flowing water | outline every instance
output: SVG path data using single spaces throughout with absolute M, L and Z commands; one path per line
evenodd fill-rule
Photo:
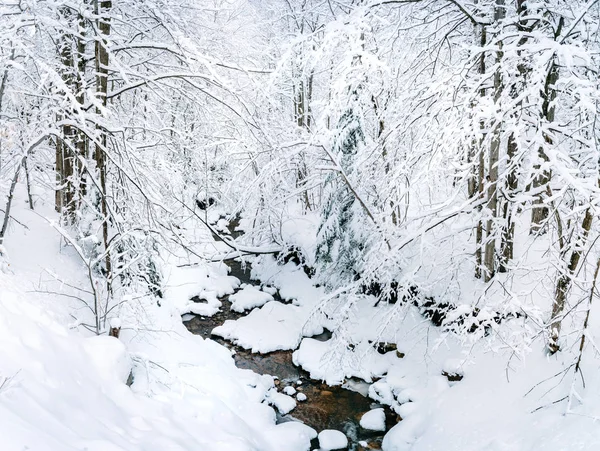
M 265 354 L 252 353 L 221 338 L 211 335 L 212 330 L 229 319 L 235 320 L 245 315 L 231 311 L 227 295 L 221 299 L 223 305 L 220 311 L 211 317 L 194 316 L 183 323 L 193 333 L 214 340 L 235 351 L 234 358 L 238 368 L 250 369 L 260 374 L 267 374 L 277 377 L 276 383 L 279 391 L 288 386 L 293 386 L 296 390 L 304 393 L 307 397 L 306 402 L 297 402 L 297 407 L 287 415 L 278 415 L 278 422 L 301 421 L 310 426 L 319 432 L 325 429 L 336 429 L 345 433 L 349 440 L 349 451 L 380 449 L 384 433 L 364 430 L 359 424 L 361 416 L 366 412 L 377 407 L 383 407 L 357 392 L 337 386 L 329 386 L 319 381 L 310 379 L 309 374 L 292 363 L 292 351 L 278 351 Z M 255 284 L 260 282 L 250 279 L 250 265 L 243 267 L 236 261 L 228 261 L 228 265 L 232 268 L 230 274 L 239 278 L 242 283 Z M 386 429 L 391 427 L 400 419 L 386 407 Z M 325 341 L 330 338 L 328 331 L 314 338 Z M 313 444 L 313 449 L 319 449 L 316 440 Z M 276 295 L 275 300 L 282 302 Z

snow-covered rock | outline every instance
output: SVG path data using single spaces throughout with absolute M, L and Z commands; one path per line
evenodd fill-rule
M 292 396 L 296 394 L 296 389 L 292 386 L 287 386 L 283 389 L 283 393 L 284 393 L 289 396 Z
M 280 302 L 272 301 L 259 308 L 252 310 L 248 315 L 236 320 L 228 320 L 222 325 L 213 329 L 212 333 L 229 340 L 246 349 L 250 349 L 254 352 L 266 353 L 278 350 L 286 350 L 295 349 L 301 341 L 303 332 L 307 334 L 314 334 L 322 332 L 322 326 L 307 324 L 310 312 L 296 306 L 286 305 Z
M 339 450 L 346 449 L 348 445 L 348 440 L 345 434 L 339 431 L 335 430 L 324 430 L 318 434 L 319 444 L 321 450 L 326 451 Z
M 297 392 L 296 398 L 299 402 L 303 402 L 307 400 L 307 398 L 306 394 L 299 392 L 298 394 Z
M 361 418 L 360 422 L 360 426 L 365 429 L 376 431 L 385 431 L 385 413 L 383 408 L 377 408 L 365 413 Z
M 263 291 L 272 295 L 275 295 L 277 292 L 277 288 L 270 285 L 265 285 L 261 287 L 262 291 Z
M 274 406 L 278 409 L 280 413 L 284 415 L 288 413 L 293 410 L 296 406 L 296 401 L 292 397 L 282 393 L 277 392 L 273 387 L 267 394 L 265 398 L 269 404 Z
M 296 421 L 291 421 L 280 424 L 272 431 L 268 435 L 269 442 L 272 450 L 291 450 L 304 451 L 310 449 L 310 441 L 318 436 L 315 430 L 304 424 Z
M 229 299 L 231 302 L 231 310 L 241 313 L 256 307 L 260 307 L 268 302 L 273 301 L 273 296 L 270 294 L 260 290 L 253 286 L 246 286 L 240 291 L 230 296 Z
M 228 275 L 228 267 L 221 263 L 213 263 L 194 266 L 170 266 L 166 269 L 164 277 L 167 282 L 165 289 L 165 296 L 168 302 L 176 306 L 180 314 L 192 313 L 205 316 L 213 316 L 222 305 L 218 298 L 233 293 L 240 283 L 239 279 Z M 197 303 L 190 299 L 196 298 L 206 302 Z

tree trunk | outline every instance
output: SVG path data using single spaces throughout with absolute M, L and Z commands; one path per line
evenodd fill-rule
M 23 164 L 26 176 L 27 193 L 28 197 L 28 202 L 31 210 L 34 210 L 34 206 L 32 197 L 30 175 L 28 166 L 27 161 L 27 159 L 24 159 Z
M 96 14 L 98 18 L 97 27 L 100 34 L 95 43 L 96 87 L 96 93 L 103 106 L 106 107 L 107 103 L 108 81 L 108 72 L 109 56 L 107 48 L 107 40 L 111 33 L 110 16 L 112 5 L 112 0 L 96 0 Z M 102 229 L 103 227 L 103 239 L 105 251 L 105 268 L 108 288 L 110 293 L 111 282 L 110 281 L 112 270 L 111 261 L 111 257 L 108 246 L 109 240 L 109 233 L 108 229 L 109 215 L 107 201 L 107 182 L 106 159 L 105 154 L 108 142 L 106 130 L 102 130 L 100 126 L 96 126 L 100 132 L 99 144 L 96 145 L 95 152 L 96 163 L 100 177 L 101 199 L 101 212 L 103 216 Z M 100 109 L 96 113 L 101 114 Z
M 517 145 L 512 133 L 508 140 L 507 148 L 508 168 L 507 184 L 506 189 L 507 192 L 503 201 L 503 214 L 504 224 L 501 243 L 500 261 L 499 263 L 498 272 L 504 273 L 507 272 L 507 264 L 513 259 L 514 239 L 515 225 L 512 217 L 511 200 L 507 197 L 514 194 L 518 187 L 518 181 L 516 173 L 516 168 L 514 164 L 515 155 L 517 150 Z
M 518 166 L 515 160 L 518 148 L 514 132 L 509 135 L 507 146 L 507 168 L 508 174 L 506 180 L 505 194 L 503 201 L 503 219 L 504 221 L 499 266 L 497 271 L 503 273 L 508 271 L 507 265 L 514 258 L 514 242 L 515 224 L 513 220 L 512 196 L 517 192 L 518 186 L 517 170 Z M 526 44 L 535 24 L 529 25 L 529 13 L 526 0 L 516 0 L 518 20 L 517 27 L 524 35 L 519 41 L 518 45 L 521 47 Z M 525 62 L 518 64 L 519 79 L 525 79 L 531 70 Z M 513 83 L 510 89 L 511 98 L 517 99 L 521 91 L 518 82 Z M 522 103 L 520 99 L 516 106 L 517 111 L 521 111 Z
M 17 165 L 11 184 L 8 195 L 5 210 L 5 214 L 2 226 L 0 230 L 0 245 L 4 245 L 4 240 L 10 218 L 10 215 L 14 193 L 18 179 L 22 163 Z
M 85 50 L 86 44 L 84 39 L 86 22 L 81 13 L 78 17 L 79 32 L 80 34 L 77 39 L 76 65 L 77 69 L 76 80 L 76 99 L 79 105 L 84 105 L 85 101 L 85 77 L 86 67 Z M 78 157 L 75 161 L 76 170 L 74 171 L 77 182 L 77 197 L 76 208 L 80 207 L 81 203 L 87 192 L 87 184 L 85 176 L 85 166 L 78 161 L 79 158 L 84 161 L 88 161 L 88 153 L 89 145 L 87 136 L 82 132 L 78 130 L 75 146 Z
M 531 224 L 530 233 L 543 233 L 545 229 L 544 224 L 547 220 L 549 212 L 548 207 L 544 205 L 544 187 L 551 181 L 551 172 L 545 168 L 533 179 L 533 190 L 537 193 L 533 205 L 531 219 Z M 556 98 L 557 94 L 555 87 L 559 77 L 559 69 L 553 59 L 545 81 L 544 96 L 542 107 L 542 115 L 549 124 L 555 121 L 555 107 L 554 102 Z M 541 145 L 538 152 L 539 159 L 544 163 L 549 162 L 543 146 Z M 544 140 L 549 146 L 553 144 L 552 138 L 545 133 Z M 535 170 L 540 171 L 540 165 L 539 163 L 534 166 Z
M 582 233 L 580 239 L 571 239 L 571 243 L 576 243 L 576 248 L 572 251 L 568 265 L 565 273 L 560 276 L 557 282 L 551 316 L 550 335 L 548 349 L 551 354 L 556 353 L 560 348 L 559 341 L 562 322 L 562 314 L 565 308 L 567 295 L 572 283 L 573 277 L 578 267 L 587 238 L 593 222 L 593 215 L 590 207 L 588 207 L 581 225 Z M 562 251 L 565 252 L 567 244 L 564 242 Z
M 63 187 L 64 181 L 63 177 L 64 173 L 63 164 L 64 159 L 63 154 L 63 145 L 62 138 L 56 137 L 55 156 L 55 167 L 56 177 L 55 200 L 55 210 L 61 214 L 64 203 L 63 198 Z
M 490 217 L 487 222 L 486 227 L 486 238 L 484 262 L 485 271 L 484 280 L 488 281 L 495 275 L 496 255 L 496 236 L 498 209 L 498 190 L 499 160 L 501 141 L 501 134 L 502 128 L 501 124 L 496 124 L 493 129 L 488 160 L 488 178 L 487 195 L 488 199 L 487 206 L 490 212 Z M 503 88 L 502 81 L 502 77 L 498 69 L 494 75 L 494 104 L 498 105 Z M 495 15 L 495 21 L 498 25 L 505 17 L 504 0 L 496 0 Z M 499 48 L 496 55 L 496 63 L 500 63 L 503 57 L 502 46 L 502 42 L 498 42 Z
M 71 220 L 74 216 L 74 212 L 76 207 L 73 203 L 74 194 L 73 181 L 73 153 L 69 147 L 75 142 L 75 137 L 76 133 L 73 127 L 69 125 L 63 125 L 61 129 L 61 137 L 57 139 L 56 159 L 57 181 L 59 185 L 55 197 L 55 208 L 58 212 L 65 213 L 65 218 Z M 65 31 L 62 32 L 59 38 L 59 53 L 61 64 L 60 74 L 67 90 L 76 91 L 74 55 L 73 49 L 74 43 L 74 37 L 72 33 L 74 15 L 70 8 L 66 7 L 61 7 L 58 12 L 61 20 L 63 21 Z M 68 119 L 71 112 L 67 110 L 64 114 L 65 117 L 59 117 L 59 119 Z
M 475 277 L 482 278 L 483 264 L 483 221 L 481 218 L 482 206 L 478 206 L 479 218 L 476 229 L 476 239 L 475 256 L 476 260 Z M 476 182 L 478 197 L 479 200 L 483 199 L 484 193 L 485 163 L 485 158 L 483 148 L 483 142 L 484 138 L 482 132 L 482 137 L 479 143 L 477 169 L 477 178 Z M 482 77 L 485 73 L 486 68 L 485 61 L 485 52 L 482 50 L 479 63 L 479 73 Z M 482 25 L 480 43 L 482 49 L 485 47 L 487 39 L 486 27 Z M 485 87 L 480 90 L 480 97 L 485 97 L 486 93 Z M 480 127 L 482 131 L 486 128 L 482 120 Z
M 596 289 L 596 285 L 598 277 L 600 270 L 600 259 L 598 259 L 593 277 L 593 281 L 591 289 L 588 303 L 588 307 L 585 318 L 583 326 L 582 335 L 580 340 L 579 353 L 577 361 L 575 368 L 575 373 L 579 372 L 585 344 L 586 339 L 586 335 L 588 330 L 589 319 L 594 296 Z

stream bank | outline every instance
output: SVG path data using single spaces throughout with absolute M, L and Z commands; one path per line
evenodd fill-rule
M 301 421 L 319 432 L 329 428 L 341 431 L 348 437 L 349 451 L 359 451 L 381 448 L 381 442 L 385 433 L 366 430 L 359 426 L 359 422 L 363 414 L 375 408 L 383 407 L 386 415 L 386 430 L 390 429 L 400 419 L 387 406 L 383 406 L 355 391 L 338 386 L 329 386 L 319 381 L 311 379 L 307 372 L 292 363 L 292 350 L 271 352 L 266 354 L 253 353 L 217 336 L 212 335 L 212 330 L 227 320 L 236 320 L 248 314 L 232 311 L 228 295 L 219 299 L 223 304 L 219 312 L 210 317 L 195 315 L 183 322 L 190 332 L 215 341 L 234 351 L 234 359 L 237 367 L 252 370 L 257 373 L 275 376 L 278 392 L 290 386 L 307 396 L 306 401 L 298 401 L 296 408 L 286 415 L 278 414 L 278 422 Z M 230 275 L 237 277 L 242 283 L 259 286 L 260 282 L 251 278 L 251 268 L 249 264 L 242 265 L 239 261 L 226 261 L 231 270 Z M 330 333 L 326 332 L 313 338 L 323 341 L 330 339 Z M 276 293 L 274 302 L 283 302 Z M 318 443 L 315 439 L 312 449 L 318 449 Z

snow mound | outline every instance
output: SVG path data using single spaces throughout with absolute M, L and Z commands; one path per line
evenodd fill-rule
M 345 434 L 339 431 L 335 430 L 324 430 L 318 434 L 319 444 L 321 450 L 326 451 L 339 450 L 346 449 L 348 445 L 348 440 Z
M 231 293 L 241 284 L 238 278 L 228 275 L 229 268 L 224 263 L 214 263 L 210 264 L 200 264 L 193 266 L 167 266 L 165 277 L 167 281 L 165 289 L 165 296 L 169 303 L 175 305 L 181 315 L 188 313 L 192 313 L 204 316 L 211 316 L 218 312 L 222 303 L 217 299 Z M 192 298 L 201 301 L 195 303 Z
M 399 359 L 391 352 L 385 355 L 378 354 L 368 342 L 359 343 L 354 349 L 352 358 L 345 361 L 334 361 L 329 357 L 333 348 L 331 340 L 327 341 L 321 341 L 311 338 L 304 338 L 299 347 L 292 355 L 293 363 L 309 372 L 313 379 L 323 380 L 329 385 L 340 385 L 346 378 L 357 377 L 370 383 L 373 375 L 384 375 L 393 363 Z M 361 387 L 360 392 L 366 392 L 366 387 Z
M 385 431 L 385 413 L 383 408 L 377 408 L 365 413 L 361 418 L 360 422 L 360 426 L 365 429 L 369 430 L 378 431 Z
M 94 336 L 83 341 L 83 345 L 88 354 L 90 360 L 96 369 L 103 377 L 110 378 L 114 378 L 119 381 L 125 383 L 128 378 L 132 368 L 132 361 L 123 343 L 119 340 L 113 337 L 105 336 Z
M 277 392 L 273 387 L 267 394 L 265 398 L 269 404 L 274 406 L 278 409 L 280 413 L 284 415 L 288 413 L 293 410 L 296 406 L 296 401 L 292 397 L 282 393 Z
M 283 393 L 284 393 L 289 396 L 292 396 L 296 394 L 296 389 L 292 386 L 287 386 L 283 389 Z
M 304 424 L 296 421 L 290 421 L 279 425 L 273 430 L 267 436 L 273 450 L 300 450 L 305 451 L 310 449 L 310 441 L 317 437 L 317 433 L 315 430 Z
M 266 353 L 278 350 L 288 350 L 295 349 L 301 341 L 303 333 L 314 335 L 322 332 L 322 326 L 307 324 L 309 312 L 297 306 L 286 305 L 276 301 L 272 301 L 260 308 L 252 310 L 248 315 L 236 320 L 228 320 L 222 325 L 213 329 L 212 333 L 229 340 L 240 346 L 253 352 Z
M 253 286 L 247 286 L 240 291 L 230 296 L 229 299 L 231 302 L 231 310 L 237 312 L 242 313 L 253 308 L 262 306 L 268 302 L 273 301 L 273 296 L 270 294 L 260 290 Z

